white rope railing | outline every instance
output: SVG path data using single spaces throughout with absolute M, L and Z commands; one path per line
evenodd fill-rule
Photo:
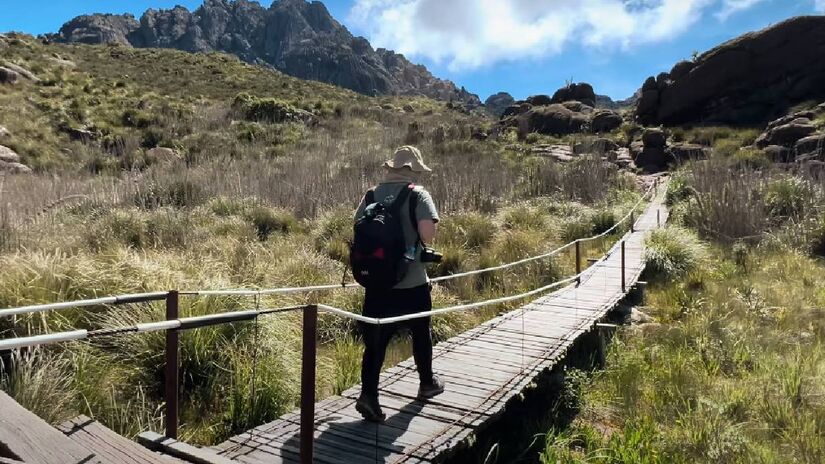
M 622 224 L 629 219 L 643 202 L 656 188 L 657 184 L 653 183 L 645 192 L 628 213 L 608 229 L 596 235 L 575 240 L 548 252 L 500 265 L 443 276 L 430 279 L 434 283 L 442 282 L 470 276 L 503 270 L 527 263 L 551 257 L 580 242 L 596 240 L 613 232 Z M 120 304 L 129 302 L 146 301 L 154 299 L 161 299 L 165 293 L 155 292 L 92 299 L 57 303 L 32 305 L 14 308 L 0 309 L 0 317 L 4 317 L 55 310 L 102 305 Z M 341 284 L 327 284 L 311 286 L 275 288 L 267 289 L 239 289 L 217 290 L 181 291 L 181 295 L 206 296 L 261 296 L 354 288 L 359 287 L 358 283 L 345 283 Z

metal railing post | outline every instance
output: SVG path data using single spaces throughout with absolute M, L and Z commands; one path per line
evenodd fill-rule
M 302 368 L 301 375 L 300 442 L 300 460 L 302 464 L 313 464 L 313 457 L 315 394 L 316 361 L 317 347 L 317 321 L 318 309 L 316 305 L 309 305 L 304 309 L 303 318 Z
M 177 329 L 171 329 L 166 331 L 165 360 L 165 369 L 166 437 L 174 439 L 178 439 L 179 407 L 179 333 Z M 179 296 L 178 291 L 172 290 L 167 293 L 166 300 L 166 320 L 174 320 L 179 318 Z
M 575 250 L 576 272 L 577 277 L 578 275 L 577 283 L 580 284 L 581 282 L 581 253 L 580 241 L 576 239 L 575 246 Z
M 624 239 L 621 243 L 621 289 L 622 293 L 626 293 L 625 267 L 625 242 Z

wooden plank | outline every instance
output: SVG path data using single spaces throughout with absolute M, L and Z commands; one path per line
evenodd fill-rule
M 91 451 L 72 441 L 39 417 L 25 409 L 4 392 L 0 390 L 0 448 L 5 449 L 7 454 L 19 461 L 41 464 L 56 464 L 102 462 Z
M 134 442 L 125 438 L 86 416 L 82 415 L 65 422 L 55 427 L 73 441 L 86 449 L 93 451 L 98 458 L 107 463 L 142 464 L 167 464 L 184 462 L 168 456 L 164 456 L 154 453 Z
M 161 453 L 175 457 L 186 462 L 198 464 L 233 464 L 231 460 L 225 458 L 219 455 L 209 448 L 200 448 L 172 439 L 163 436 L 154 432 L 144 432 L 138 436 L 138 442 L 147 448 Z

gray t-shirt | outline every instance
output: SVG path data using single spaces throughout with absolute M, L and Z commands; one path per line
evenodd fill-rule
M 400 289 L 412 288 L 427 284 L 429 280 L 424 263 L 420 261 L 421 248 L 418 244 L 418 235 L 409 216 L 409 198 L 401 207 L 401 219 L 408 248 L 416 247 L 415 261 L 411 264 L 405 277 L 393 288 Z M 417 194 L 416 221 L 429 219 L 438 222 L 439 217 L 431 195 L 422 186 L 415 186 L 415 193 Z M 391 204 L 403 188 L 407 188 L 408 182 L 383 182 L 376 186 L 374 194 L 376 202 L 383 202 L 387 205 Z M 356 219 L 362 215 L 366 206 L 363 197 L 355 215 Z

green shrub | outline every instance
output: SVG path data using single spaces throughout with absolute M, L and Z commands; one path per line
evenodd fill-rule
M 679 227 L 672 226 L 655 230 L 647 237 L 646 242 L 645 258 L 647 263 L 647 271 L 657 279 L 667 280 L 681 277 L 699 268 L 706 255 L 706 248 L 693 231 Z
M 796 217 L 800 216 L 804 213 L 806 206 L 810 205 L 812 201 L 816 196 L 816 192 L 812 185 L 800 177 L 792 176 L 787 176 L 772 181 L 767 184 L 762 192 L 766 206 L 771 216 L 778 219 Z
M 462 246 L 471 249 L 479 249 L 490 243 L 498 229 L 492 218 L 484 214 L 473 212 L 466 212 L 447 216 L 440 222 L 437 237 L 438 244 L 449 244 Z
M 170 177 L 148 182 L 134 194 L 133 203 L 140 208 L 149 209 L 161 207 L 176 207 L 180 208 L 197 206 L 203 203 L 207 196 L 203 186 L 199 183 L 191 179 L 176 177 Z
M 259 240 L 263 241 L 267 240 L 272 233 L 288 233 L 297 229 L 299 224 L 297 218 L 290 212 L 283 209 L 277 209 L 259 205 L 252 208 L 247 214 L 247 220 L 253 224 L 256 229 Z
M 591 230 L 593 234 L 600 234 L 608 230 L 616 224 L 617 220 L 615 212 L 610 209 L 602 209 L 595 212 L 591 218 L 592 227 Z
M 675 173 L 670 180 L 666 194 L 666 204 L 669 206 L 673 206 L 691 196 L 693 192 L 690 182 L 690 177 L 687 171 L 680 170 Z
M 275 123 L 296 120 L 299 110 L 288 103 L 272 98 L 260 98 L 252 96 L 246 93 L 241 93 L 236 96 L 233 102 L 232 107 L 242 115 L 245 119 L 253 121 L 261 121 Z

